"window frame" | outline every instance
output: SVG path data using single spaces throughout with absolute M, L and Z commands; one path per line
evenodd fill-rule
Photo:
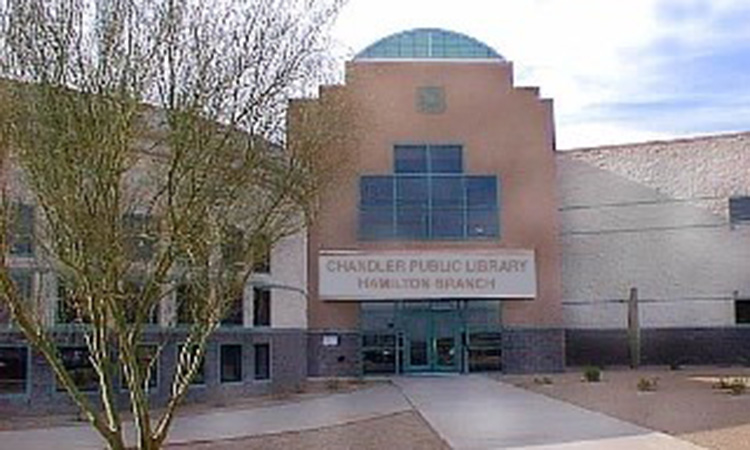
M 150 347 L 154 347 L 154 357 L 156 358 L 156 362 L 152 366 L 153 370 L 152 375 L 154 378 L 154 387 L 149 386 L 150 382 L 150 378 L 143 381 L 147 382 L 145 387 L 149 395 L 158 392 L 160 388 L 161 365 L 161 353 L 159 350 L 159 344 L 152 342 L 144 342 L 136 346 L 136 353 L 141 348 Z M 126 382 L 124 372 L 121 364 L 119 367 L 120 375 L 119 373 L 120 392 L 130 392 Z
M 750 298 L 735 298 L 733 303 L 734 321 L 734 325 L 743 327 L 750 326 Z M 748 315 L 744 320 L 740 320 L 740 311 L 739 305 L 741 304 L 748 310 L 744 312 Z
M 37 290 L 37 269 L 28 267 L 10 267 L 7 272 L 23 300 L 28 302 L 33 301 Z M 0 303 L 0 328 L 8 328 L 12 329 L 16 326 L 14 323 L 11 310 L 4 303 Z M 19 278 L 25 278 L 28 277 L 28 287 L 25 282 L 21 286 L 19 283 Z
M 164 299 L 161 293 L 157 302 L 153 306 L 146 320 L 143 324 L 146 328 L 157 328 L 161 326 L 162 312 L 162 303 Z M 124 281 L 123 294 L 127 296 L 135 295 L 135 297 L 139 297 L 146 285 L 144 279 L 132 278 L 126 278 Z M 135 319 L 135 310 L 128 310 L 126 312 L 126 320 L 130 323 L 134 323 Z
M 245 310 L 244 293 L 243 293 L 236 297 L 235 297 L 225 311 L 225 313 L 220 320 L 219 325 L 220 328 L 231 328 L 242 327 L 244 324 L 244 314 Z
M 78 349 L 85 349 L 86 353 L 90 356 L 90 349 L 85 345 L 64 345 L 58 347 L 59 356 L 61 360 L 66 371 L 70 376 L 70 372 L 66 366 L 62 356 L 62 352 L 65 350 Z M 57 393 L 66 393 L 65 387 L 61 384 L 59 379 L 55 376 L 55 381 L 53 389 Z M 99 385 L 97 381 L 95 384 L 95 388 L 91 389 L 84 389 L 78 386 L 79 391 L 85 394 L 97 394 L 99 391 Z M 92 362 L 87 358 L 87 359 L 91 366 L 91 370 L 96 374 L 96 370 Z
M 245 380 L 244 359 L 244 354 L 245 352 L 243 343 L 238 342 L 228 342 L 219 344 L 219 352 L 217 360 L 218 364 L 217 374 L 218 373 L 219 384 L 228 385 L 233 385 L 243 384 Z M 224 355 L 223 350 L 228 347 L 235 347 L 239 348 L 239 380 L 225 380 L 224 375 Z
M 729 197 L 727 207 L 729 221 L 732 226 L 741 225 L 750 225 L 750 196 L 741 195 Z M 748 210 L 746 214 L 742 214 L 745 207 Z
M 27 397 L 31 394 L 32 376 L 32 352 L 29 346 L 24 344 L 18 344 L 2 343 L 0 346 L 0 350 L 5 349 L 17 349 L 22 350 L 25 354 L 25 376 L 23 382 L 23 389 L 19 392 L 0 392 L 0 398 L 20 398 Z
M 152 214 L 137 212 L 128 212 L 122 216 L 122 241 L 125 253 L 130 261 L 141 263 L 147 263 L 153 259 L 156 253 L 156 246 L 159 240 L 158 235 L 154 230 L 155 218 Z
M 257 342 L 253 344 L 253 381 L 258 382 L 264 382 L 266 383 L 272 381 L 272 363 L 273 359 L 272 354 L 272 347 L 270 342 Z M 264 378 L 258 378 L 258 355 L 257 348 L 263 346 L 267 348 L 267 355 L 266 374 Z
M 202 360 L 202 372 L 203 378 L 200 382 L 196 382 L 197 377 L 194 377 L 189 384 L 188 389 L 193 388 L 205 388 L 208 383 L 208 368 L 207 359 L 210 348 L 210 344 L 206 343 Z M 184 342 L 175 344 L 175 354 L 174 365 L 173 370 L 177 370 L 177 367 L 179 363 L 179 358 L 182 348 L 185 344 Z
M 13 220 L 7 232 L 8 242 L 8 253 L 11 257 L 20 258 L 34 258 L 36 255 L 36 247 L 35 243 L 36 233 L 36 205 L 20 201 L 12 202 Z M 29 252 L 21 251 L 17 251 L 17 246 L 28 246 Z M 26 216 L 23 212 L 28 212 L 30 224 L 23 223 Z
M 272 290 L 269 288 L 259 287 L 253 287 L 253 318 L 252 327 L 261 327 L 270 328 L 272 325 Z M 257 314 L 259 307 L 258 299 L 265 296 L 266 298 L 265 304 L 267 305 L 267 312 L 264 317 L 267 319 L 266 323 L 260 323 L 259 319 L 262 315 Z
M 272 260 L 271 255 L 272 249 L 269 247 L 264 249 L 261 255 L 261 258 L 255 261 L 254 260 L 252 272 L 260 274 L 270 274 L 272 269 Z
M 393 172 L 389 174 L 364 174 L 359 177 L 358 236 L 361 241 L 494 241 L 502 239 L 502 183 L 498 174 L 477 174 L 465 172 L 464 145 L 448 142 L 444 143 L 398 143 L 393 145 Z M 424 153 L 423 170 L 414 170 L 410 164 L 401 164 L 399 154 L 417 149 Z M 476 185 L 481 188 L 481 179 L 491 180 L 493 201 L 486 204 L 471 201 L 475 196 L 479 197 L 483 190 L 472 188 Z M 438 150 L 450 151 L 455 155 L 446 159 L 455 163 L 448 163 L 437 171 L 432 171 L 437 159 L 432 156 Z M 408 192 L 411 184 L 416 189 L 420 179 L 426 184 L 426 199 L 419 200 L 418 192 Z M 451 188 L 442 190 L 438 188 L 440 181 L 456 184 Z M 455 219 L 452 228 L 442 218 Z M 476 222 L 482 224 L 481 229 L 470 225 Z M 444 224 L 442 228 L 435 224 Z

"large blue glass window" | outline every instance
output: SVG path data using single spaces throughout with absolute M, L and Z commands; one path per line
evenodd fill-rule
M 360 180 L 360 237 L 365 240 L 394 239 L 424 240 L 429 239 L 467 239 L 490 238 L 499 236 L 499 203 L 497 176 L 469 176 L 463 173 L 462 146 L 457 145 L 399 145 L 394 148 L 394 175 L 363 176 Z
M 401 58 L 411 59 L 415 58 L 452 59 L 456 58 L 477 59 L 503 59 L 497 52 L 485 44 L 465 35 L 440 29 L 416 29 L 395 34 L 382 39 L 368 47 L 356 56 L 356 59 Z
M 431 193 L 432 199 L 431 230 L 433 238 L 462 238 L 465 233 L 465 209 L 464 176 L 437 176 L 431 178 Z
M 428 225 L 429 209 L 429 186 L 427 177 L 407 176 L 395 177 L 396 185 L 396 236 L 400 238 L 415 239 L 425 239 L 429 237 Z
M 366 176 L 361 178 L 360 183 L 360 225 L 361 234 L 363 239 L 382 239 L 389 238 L 394 236 L 394 180 L 392 176 Z
M 498 235 L 498 210 L 497 181 L 496 177 L 492 176 L 467 176 L 466 181 L 467 215 L 467 232 L 468 236 L 473 237 L 494 236 Z
M 394 150 L 395 170 L 396 173 L 428 173 L 427 146 L 411 145 L 403 145 L 401 146 L 396 146 Z
M 452 173 L 459 174 L 463 172 L 462 161 L 462 146 L 454 145 L 397 145 L 394 150 L 395 174 L 405 174 L 412 173 L 416 174 L 441 173 Z
M 463 173 L 462 160 L 462 147 L 455 145 L 440 145 L 438 146 L 430 146 L 429 151 L 430 173 Z

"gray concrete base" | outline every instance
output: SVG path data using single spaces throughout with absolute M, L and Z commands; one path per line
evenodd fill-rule
M 723 327 L 719 328 L 665 328 L 659 329 L 647 328 L 641 329 L 642 363 L 648 365 L 694 364 L 733 364 L 750 365 L 750 331 L 749 327 Z M 565 331 L 567 365 L 629 365 L 627 333 L 626 329 L 569 329 Z
M 343 331 L 325 331 L 313 330 L 308 332 L 307 349 L 308 375 L 312 377 L 354 377 L 362 374 L 361 361 L 361 336 L 359 332 Z M 324 346 L 324 336 L 338 337 L 338 345 Z
M 218 405 L 237 397 L 277 392 L 298 390 L 306 380 L 307 360 L 304 350 L 307 339 L 305 330 L 260 330 L 226 327 L 216 331 L 207 345 L 205 360 L 205 383 L 193 386 L 186 397 L 186 401 L 207 402 Z M 26 393 L 0 396 L 0 414 L 43 414 L 76 413 L 78 409 L 65 392 L 57 390 L 58 384 L 44 357 L 29 348 L 30 361 L 28 367 Z M 150 393 L 151 402 L 155 407 L 164 404 L 168 397 L 176 363 L 178 344 L 184 340 L 184 330 L 154 330 L 146 333 L 144 343 L 165 343 L 158 366 L 158 385 Z M 242 369 L 244 379 L 240 382 L 225 383 L 220 380 L 220 348 L 222 344 L 238 344 L 242 346 L 243 358 Z M 254 344 L 269 343 L 271 350 L 270 380 L 255 380 Z M 86 346 L 81 331 L 70 330 L 58 332 L 55 337 L 60 346 Z M 0 345 L 27 346 L 21 334 L 17 332 L 0 332 Z M 115 384 L 121 406 L 126 409 L 128 403 L 128 392 L 121 388 L 119 376 Z M 97 392 L 91 392 L 90 397 L 93 404 L 98 404 L 99 400 Z
M 502 366 L 503 372 L 510 373 L 532 373 L 559 372 L 564 370 L 565 362 L 565 337 L 564 330 L 560 329 L 536 328 L 503 328 L 502 333 Z

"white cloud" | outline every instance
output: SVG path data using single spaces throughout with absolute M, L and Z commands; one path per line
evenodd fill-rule
M 578 0 L 462 0 L 351 0 L 343 12 L 335 29 L 336 36 L 356 51 L 389 34 L 416 27 L 441 27 L 465 33 L 487 43 L 515 64 L 517 84 L 539 86 L 543 95 L 554 99 L 558 126 L 557 132 L 559 148 L 598 145 L 635 140 L 672 137 L 673 133 L 639 129 L 635 123 L 623 124 L 605 115 L 596 116 L 602 104 L 615 104 L 637 98 L 641 101 L 659 95 L 644 90 L 651 79 L 665 76 L 656 72 L 662 55 L 649 51 L 658 42 L 673 42 L 676 49 L 689 49 L 694 52 L 710 52 L 715 46 L 731 44 L 737 33 L 716 28 L 716 21 L 742 4 L 742 0 L 632 0 L 626 1 Z

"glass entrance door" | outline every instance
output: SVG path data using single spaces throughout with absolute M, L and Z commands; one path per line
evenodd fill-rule
M 408 327 L 405 334 L 406 348 L 406 369 L 413 372 L 420 371 L 429 371 L 431 364 L 430 358 L 431 350 L 431 327 L 429 315 L 421 313 L 409 314 L 409 329 Z
M 428 308 L 422 309 L 410 309 L 404 310 L 403 321 L 405 351 L 404 372 L 457 372 L 460 367 L 460 323 L 457 309 L 432 309 Z
M 455 311 L 433 311 L 431 316 L 432 320 L 432 341 L 433 345 L 432 366 L 433 371 L 452 372 L 458 370 L 459 356 L 458 348 L 460 343 L 458 329 L 458 323 Z

